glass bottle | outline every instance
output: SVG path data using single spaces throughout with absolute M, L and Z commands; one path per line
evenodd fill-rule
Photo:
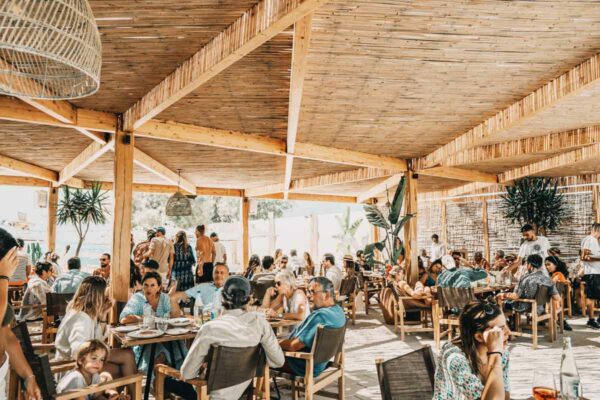
M 573 354 L 570 337 L 564 337 L 563 342 L 563 349 L 561 361 L 560 376 L 560 384 L 561 398 L 564 400 L 574 400 L 579 399 L 582 394 L 582 391 L 580 379 Z

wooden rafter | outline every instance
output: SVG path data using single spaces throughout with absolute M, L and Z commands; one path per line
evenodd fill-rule
M 399 171 L 392 170 L 369 168 L 354 169 L 356 170 L 345 171 L 305 178 L 296 179 L 291 182 L 290 190 L 295 191 L 306 189 L 311 189 L 335 185 L 352 183 L 364 181 L 391 176 Z
M 294 28 L 293 46 L 291 66 L 290 84 L 287 127 L 287 152 L 284 177 L 284 198 L 288 197 L 292 176 L 293 161 L 294 161 L 292 154 L 294 154 L 301 106 L 302 95 L 306 70 L 312 23 L 312 13 L 306 16 L 295 23 Z
M 564 167 L 583 161 L 594 159 L 600 159 L 600 143 L 598 143 L 593 145 L 584 147 L 557 155 L 544 160 L 540 161 L 521 167 L 516 168 L 505 172 L 499 175 L 500 183 L 508 183 L 521 178 L 538 174 L 548 170 Z
M 326 0 L 262 0 L 232 23 L 137 102 L 124 114 L 124 125 L 126 129 L 131 131 L 138 128 L 164 110 L 214 77 L 240 59 L 288 27 L 326 2 Z
M 58 173 L 54 171 L 26 162 L 9 157 L 8 156 L 0 155 L 0 167 L 10 170 L 25 174 L 25 175 L 36 178 L 51 182 L 58 182 Z
M 426 166 L 434 166 L 441 162 L 452 154 L 474 147 L 485 138 L 491 138 L 503 131 L 515 126 L 523 121 L 532 117 L 538 113 L 591 85 L 598 82 L 600 75 L 600 54 L 598 54 L 575 67 L 503 110 L 497 113 L 472 129 L 456 138 L 425 157 Z
M 150 156 L 139 149 L 135 147 L 134 152 L 134 162 L 138 165 L 155 174 L 174 185 L 179 185 L 186 192 L 192 194 L 196 194 L 196 186 L 191 182 L 184 178 L 179 176 L 178 174 L 167 167 L 160 162 Z
M 363 167 L 390 169 L 402 171 L 407 171 L 407 164 L 405 160 L 393 157 L 383 156 L 365 153 L 359 151 L 336 148 L 300 142 L 297 141 L 294 156 L 297 158 L 308 159 L 333 163 Z
M 388 189 L 397 186 L 401 179 L 404 174 L 395 174 L 390 177 L 384 181 L 377 184 L 360 194 L 357 198 L 357 203 L 363 203 L 371 199 L 371 198 L 375 198 Z
M 279 183 L 275 184 L 272 184 L 259 187 L 249 188 L 245 190 L 244 196 L 249 198 L 258 197 L 279 193 L 283 193 L 284 187 L 284 183 Z
M 102 144 L 97 142 L 93 142 L 89 145 L 67 165 L 60 171 L 58 183 L 60 186 L 76 175 L 99 158 L 108 151 L 114 149 L 114 140 L 111 140 L 107 143 Z
M 453 166 L 474 164 L 487 161 L 501 159 L 506 159 L 523 155 L 565 151 L 600 142 L 600 126 L 589 127 L 545 135 L 499 143 L 491 145 L 480 146 L 453 154 L 441 161 L 441 165 L 446 166 Z M 420 159 L 421 165 L 424 165 L 424 160 Z
M 442 166 L 419 170 L 418 173 L 424 175 L 464 181 L 476 182 L 497 183 L 498 179 L 496 175 L 479 171 L 460 168 Z

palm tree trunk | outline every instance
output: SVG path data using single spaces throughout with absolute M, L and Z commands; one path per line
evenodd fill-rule
M 78 242 L 75 253 L 75 257 L 78 257 L 79 255 L 79 253 L 85 238 L 80 236 Z

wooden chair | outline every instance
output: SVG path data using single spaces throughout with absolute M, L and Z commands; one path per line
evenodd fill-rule
M 366 279 L 362 271 L 357 271 L 357 277 L 359 288 L 363 291 L 365 306 L 365 314 L 368 314 L 369 308 L 373 306 L 370 303 L 370 299 L 378 295 L 382 291 L 383 287 L 377 284 L 373 283 Z
M 436 330 L 434 334 L 436 349 L 440 349 L 441 338 L 447 335 L 450 341 L 453 337 L 454 328 L 458 330 L 460 325 L 459 316 L 456 311 L 462 311 L 467 304 L 476 300 L 474 289 L 470 287 L 466 288 L 441 287 L 437 287 L 436 299 L 434 302 L 434 313 L 438 321 Z M 446 326 L 448 328 L 442 331 L 442 326 Z
M 346 314 L 348 318 L 352 319 L 352 324 L 355 324 L 356 318 L 356 306 L 355 302 L 356 292 L 356 288 L 357 282 L 356 277 L 347 277 L 342 280 L 338 297 L 338 301 Z
M 515 322 L 515 329 L 512 333 L 513 336 L 518 336 L 532 338 L 533 349 L 537 349 L 538 341 L 538 332 L 539 324 L 547 321 L 550 340 L 552 343 L 556 338 L 557 323 L 554 317 L 554 307 L 550 293 L 550 289 L 548 286 L 540 285 L 536 293 L 535 299 L 518 299 L 513 302 L 522 302 L 531 304 L 531 311 L 527 312 L 521 312 L 513 311 Z M 521 318 L 524 315 L 527 319 L 527 323 L 526 327 L 530 328 L 531 333 L 526 333 L 522 331 Z M 539 316 L 537 308 L 540 303 L 544 305 L 545 309 L 544 313 Z
M 433 397 L 434 389 L 435 361 L 433 352 L 430 346 L 426 346 L 422 348 L 392 359 L 385 361 L 381 358 L 376 359 L 376 365 L 382 400 L 429 400 Z
M 566 283 L 557 282 L 556 286 L 563 299 L 563 309 L 569 317 L 572 317 L 572 301 L 573 301 L 572 297 L 573 293 L 571 281 L 567 281 Z
M 274 277 L 271 279 L 261 279 L 257 281 L 250 281 L 252 293 L 252 296 L 254 300 L 254 304 L 261 305 L 265 295 L 266 291 L 271 287 L 275 287 L 275 282 Z
M 74 294 L 69 294 L 47 293 L 46 296 L 46 308 L 43 317 L 43 328 L 42 343 L 53 343 L 57 332 L 61 317 L 65 316 L 68 302 L 73 298 Z
M 579 287 L 581 299 L 584 306 L 582 310 L 582 316 L 586 316 L 591 319 L 594 318 L 594 314 L 597 312 L 600 312 L 600 306 L 598 301 L 594 302 L 593 314 L 592 316 L 588 316 L 587 313 L 588 313 L 587 306 L 587 298 L 585 288 L 585 283 L 586 282 L 582 281 L 580 283 L 580 287 Z
M 269 384 L 269 370 L 264 351 L 260 345 L 249 347 L 230 347 L 211 345 L 207 360 L 206 375 L 205 379 L 196 378 L 191 380 L 183 380 L 179 371 L 169 366 L 160 364 L 155 366 L 155 400 L 165 400 L 165 382 L 166 376 L 178 381 L 184 381 L 193 386 L 196 391 L 198 400 L 208 399 L 211 391 L 227 388 L 253 379 L 255 384 L 251 384 L 253 398 L 270 399 Z
M 434 332 L 434 337 L 438 323 L 433 307 L 433 303 L 431 306 L 422 305 L 424 306 L 417 305 L 418 301 L 409 296 L 402 296 L 399 292 L 395 285 L 389 285 L 382 293 L 382 302 L 385 301 L 383 297 L 388 297 L 384 293 L 387 289 L 392 294 L 393 298 L 392 306 L 394 323 L 394 329 L 400 332 L 400 339 L 404 342 L 406 333 L 429 332 Z M 408 312 L 418 312 L 420 317 L 418 321 L 407 321 L 406 317 Z M 431 325 L 428 323 L 431 319 Z

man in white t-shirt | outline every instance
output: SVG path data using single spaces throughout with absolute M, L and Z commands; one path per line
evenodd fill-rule
M 430 249 L 430 259 L 432 262 L 436 260 L 440 259 L 445 255 L 447 254 L 447 249 L 445 244 L 439 241 L 439 237 L 436 233 L 431 236 L 432 241 Z
M 516 260 L 510 265 L 503 269 L 503 273 L 513 272 L 519 280 L 527 271 L 527 264 L 524 262 L 528 256 L 535 254 L 539 255 L 544 260 L 548 255 L 548 251 L 551 247 L 548 239 L 543 236 L 537 235 L 533 226 L 529 224 L 526 224 L 520 229 L 524 240 L 519 249 L 518 256 Z M 549 276 L 548 272 L 543 264 L 540 269 L 544 275 Z
M 212 232 L 210 236 L 211 239 L 214 243 L 216 253 L 214 263 L 220 263 L 227 264 L 227 257 L 226 250 L 225 246 L 221 243 L 218 236 L 216 232 Z
M 323 256 L 323 260 L 321 265 L 325 272 L 325 276 L 332 282 L 333 286 L 335 292 L 339 292 L 341 286 L 341 282 L 343 278 L 343 274 L 342 270 L 335 265 L 335 259 L 332 253 L 327 253 Z
M 581 243 L 581 259 L 583 264 L 584 270 L 583 282 L 585 282 L 585 287 L 589 320 L 588 319 L 587 326 L 596 329 L 600 329 L 600 316 L 596 321 L 593 314 L 594 304 L 595 300 L 600 300 L 600 245 L 598 241 L 600 237 L 600 223 L 593 223 L 590 234 L 583 239 Z

